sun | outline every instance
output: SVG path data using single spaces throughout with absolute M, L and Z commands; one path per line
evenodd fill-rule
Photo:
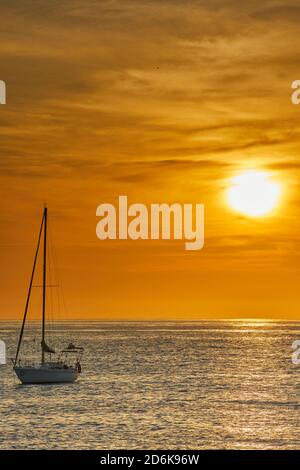
M 230 187 L 228 188 L 227 199 L 230 207 L 238 212 L 251 217 L 261 217 L 271 212 L 277 205 L 281 191 L 281 187 L 277 182 L 273 181 L 269 173 L 261 171 L 245 171 L 232 179 Z

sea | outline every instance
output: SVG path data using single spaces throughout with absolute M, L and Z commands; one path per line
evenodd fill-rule
M 292 363 L 292 342 L 300 338 L 300 322 L 244 321 L 154 322 L 63 322 L 52 325 L 51 337 L 56 346 L 60 341 L 66 345 L 71 341 L 85 348 L 80 378 L 75 384 L 57 385 L 21 385 L 13 372 L 10 358 L 14 357 L 20 327 L 18 323 L 0 322 L 0 338 L 7 344 L 7 365 L 0 365 L 0 449 L 143 449 L 300 449 L 300 367 Z M 40 334 L 40 326 L 33 324 L 25 342 L 26 349 Z

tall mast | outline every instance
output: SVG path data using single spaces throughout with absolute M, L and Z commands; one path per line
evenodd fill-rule
M 44 210 L 44 242 L 43 263 L 43 296 L 42 317 L 42 364 L 44 364 L 45 356 L 44 348 L 45 340 L 45 325 L 46 303 L 46 272 L 47 250 L 47 207 L 45 207 Z
M 21 329 L 19 339 L 17 350 L 14 362 L 14 366 L 15 366 L 17 362 L 21 344 L 24 331 L 29 304 L 31 293 L 32 287 L 35 271 L 36 265 L 39 249 L 41 238 L 44 222 L 44 213 L 43 215 L 41 225 L 39 233 L 37 246 L 34 259 L 33 267 L 30 280 L 26 303 L 24 315 Z

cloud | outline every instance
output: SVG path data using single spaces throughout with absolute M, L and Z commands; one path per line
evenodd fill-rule
M 300 161 L 292 160 L 294 161 L 281 161 L 275 162 L 267 166 L 271 169 L 274 170 L 300 170 Z
M 298 23 L 300 18 L 300 7 L 293 1 L 287 1 L 280 4 L 274 5 L 267 7 L 258 8 L 252 15 L 254 17 L 266 21 L 288 22 L 289 25 L 294 22 Z

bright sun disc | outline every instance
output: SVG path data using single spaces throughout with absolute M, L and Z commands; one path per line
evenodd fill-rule
M 258 171 L 247 171 L 233 178 L 231 185 L 228 190 L 228 200 L 229 204 L 234 210 L 252 217 L 260 217 L 270 212 L 277 204 L 280 192 L 280 187 L 278 183 L 271 181 L 269 173 Z

